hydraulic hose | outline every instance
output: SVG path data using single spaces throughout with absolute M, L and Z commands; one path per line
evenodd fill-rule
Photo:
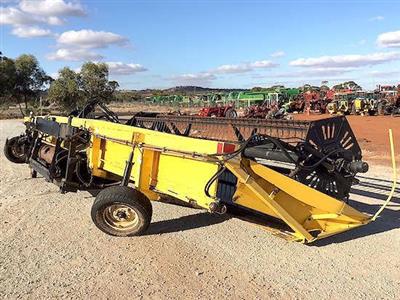
M 397 182 L 397 177 L 396 162 L 394 144 L 393 138 L 392 129 L 389 129 L 389 137 L 391 153 L 392 169 L 392 179 L 393 181 L 391 190 L 385 202 L 384 203 L 371 219 L 371 221 L 375 221 L 376 219 L 386 207 L 391 200 L 395 191 L 396 186 Z

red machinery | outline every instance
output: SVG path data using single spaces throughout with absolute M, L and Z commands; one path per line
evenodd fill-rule
M 334 95 L 334 91 L 330 90 L 326 91 L 322 91 L 320 92 L 314 91 L 309 91 L 304 93 L 304 97 L 306 105 L 306 108 L 309 107 L 310 111 L 322 113 L 325 113 L 327 104 L 333 100 Z
M 248 118 L 260 118 L 265 119 L 268 113 L 270 112 L 271 108 L 270 106 L 261 104 L 256 104 L 258 105 L 252 105 L 246 108 L 245 108 L 243 117 Z
M 380 98 L 378 102 L 378 106 L 377 110 L 379 115 L 400 115 L 400 84 L 398 84 L 396 89 L 396 86 L 378 86 L 378 87 L 375 91 L 380 94 Z
M 218 105 L 214 106 L 208 107 L 204 107 L 200 110 L 198 115 L 202 117 L 218 117 L 235 118 L 238 116 L 236 111 L 233 105 L 226 105 L 224 106 Z

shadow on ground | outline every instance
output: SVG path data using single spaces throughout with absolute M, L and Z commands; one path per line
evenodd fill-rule
M 400 200 L 399 196 L 400 190 L 397 188 L 391 202 L 376 221 L 366 225 L 316 242 L 310 245 L 317 246 L 323 246 L 334 243 L 340 243 L 388 231 L 395 229 L 400 228 Z M 174 219 L 160 221 L 152 223 L 147 231 L 146 235 L 163 234 L 184 231 L 213 225 L 221 223 L 231 218 L 231 215 L 214 215 L 207 212 L 200 212 L 200 213 L 184 216 Z M 350 205 L 362 212 L 372 215 L 377 211 L 386 199 L 391 187 L 389 185 L 390 181 L 372 178 L 363 177 L 361 182 L 352 189 L 352 194 L 366 197 L 378 200 L 381 203 L 373 204 L 368 204 L 350 199 Z
M 325 239 L 316 242 L 311 245 L 315 246 L 323 246 L 334 243 L 340 243 L 388 231 L 395 229 L 400 228 L 400 189 L 396 187 L 395 194 L 386 208 L 380 215 L 377 220 L 366 225 Z M 361 182 L 352 189 L 352 194 L 379 200 L 382 203 L 376 204 L 368 204 L 350 199 L 350 205 L 360 211 L 371 215 L 375 214 L 387 198 L 391 188 L 390 184 L 391 182 L 387 180 L 365 177 L 361 177 Z
M 170 233 L 183 231 L 219 224 L 231 218 L 227 215 L 219 215 L 211 214 L 207 212 L 203 212 L 195 214 L 191 215 L 183 216 L 179 218 L 160 221 L 151 223 L 151 224 L 145 235 L 149 235 Z

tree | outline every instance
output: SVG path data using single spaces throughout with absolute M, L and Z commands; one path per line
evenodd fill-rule
M 355 91 L 362 90 L 362 87 L 353 81 L 348 81 L 343 83 L 335 85 L 332 89 L 335 90 L 345 90 L 347 89 Z
M 59 76 L 50 86 L 48 95 L 48 99 L 57 103 L 64 109 L 70 111 L 82 105 L 84 101 L 83 93 L 80 88 L 81 83 L 79 74 L 78 74 L 69 68 L 66 67 L 59 71 Z
M 98 63 L 88 62 L 82 65 L 80 74 L 81 82 L 82 89 L 87 100 L 91 100 L 96 99 L 101 100 L 107 103 L 114 99 L 114 91 L 118 88 L 119 84 L 115 81 L 109 81 L 108 78 L 109 73 L 107 64 L 102 63 Z
M 13 96 L 14 92 L 14 88 L 16 83 L 16 71 L 15 64 L 13 60 L 4 56 L 3 57 L 0 53 L 0 96 L 2 100 L 1 100 L 3 103 L 4 99 L 9 99 Z
M 46 74 L 40 66 L 37 60 L 33 55 L 24 54 L 15 59 L 16 78 L 14 94 L 18 99 L 22 98 L 25 105 L 25 111 L 28 107 L 28 101 L 37 97 L 46 84 L 51 82 L 52 78 L 46 75 Z
M 251 88 L 251 90 L 249 91 L 254 92 L 260 92 L 264 90 L 264 88 L 260 87 L 256 87 L 258 86 Z
M 326 85 L 321 85 L 320 90 L 323 91 L 327 91 L 331 89 Z
M 59 78 L 53 82 L 50 87 L 48 96 L 49 100 L 58 103 L 64 110 L 72 110 L 82 106 L 89 100 L 100 100 L 104 102 L 109 102 L 114 99 L 114 92 L 119 86 L 117 81 L 108 81 L 108 68 L 106 64 L 102 63 L 97 63 L 88 62 L 82 65 L 80 74 L 75 72 L 69 68 L 65 68 L 59 71 Z

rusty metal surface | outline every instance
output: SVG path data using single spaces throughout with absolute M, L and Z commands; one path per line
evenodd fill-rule
M 235 118 L 231 119 L 225 118 L 214 118 L 191 116 L 175 116 L 162 115 L 154 117 L 147 117 L 137 116 L 131 120 L 130 125 L 165 132 L 199 138 L 204 138 L 225 141 L 241 141 L 247 139 L 254 133 L 264 134 L 279 138 L 305 139 L 308 131 L 312 122 L 308 121 L 280 120 L 255 119 Z

